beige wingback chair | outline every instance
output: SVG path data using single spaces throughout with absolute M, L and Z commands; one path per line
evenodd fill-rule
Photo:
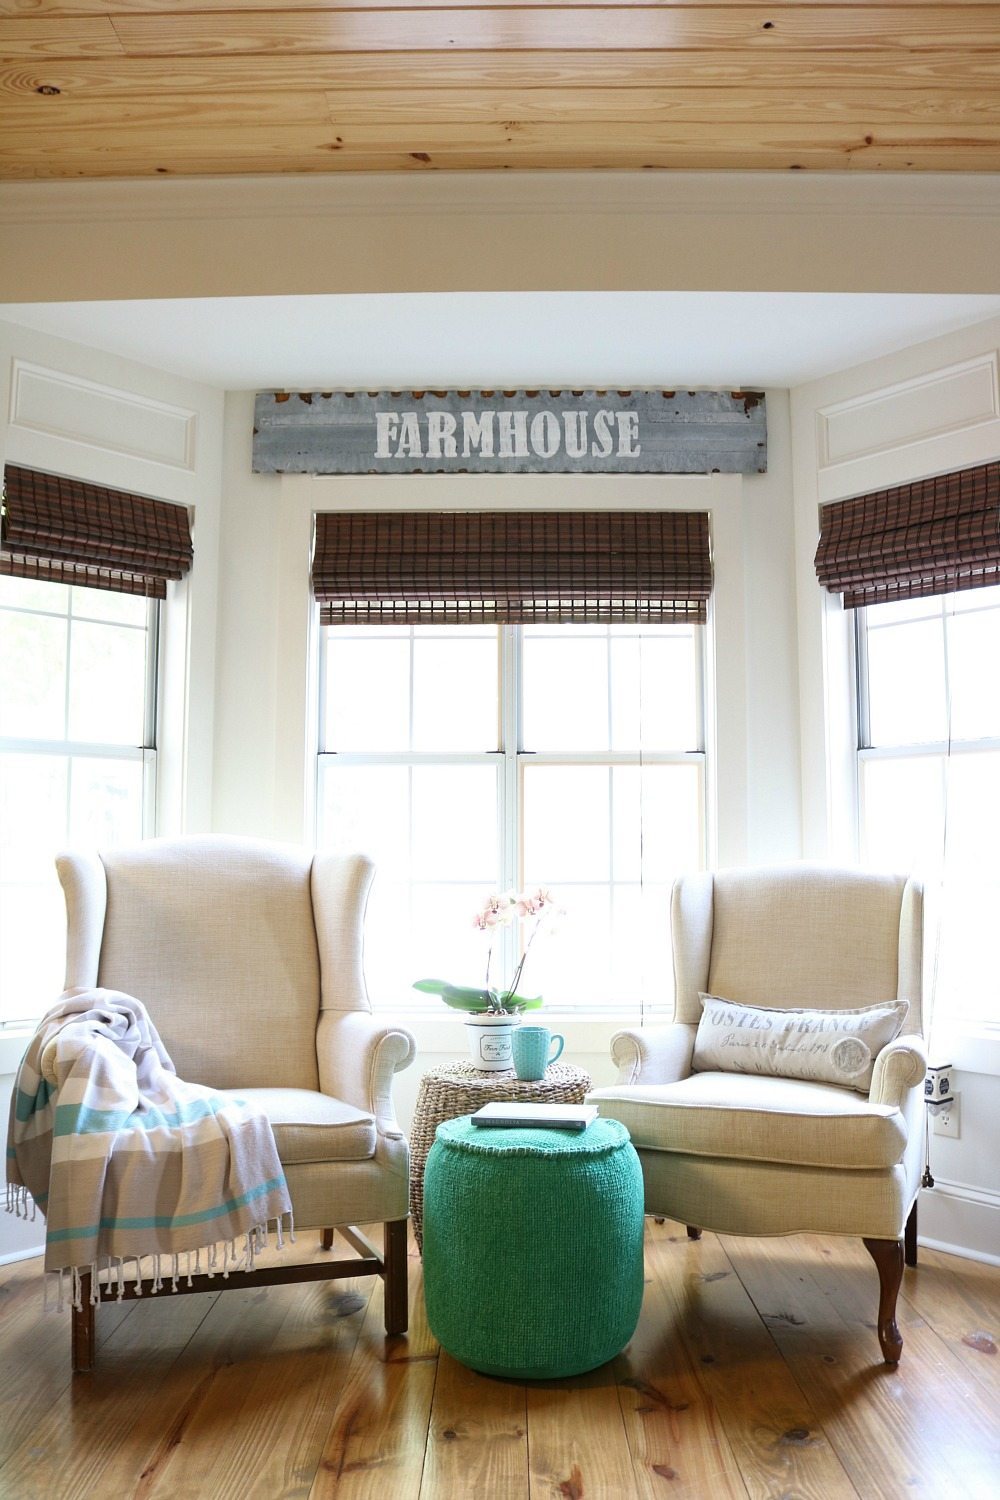
M 853 870 L 798 865 L 687 875 L 676 882 L 671 896 L 671 925 L 676 998 L 673 1025 L 618 1033 L 611 1044 L 619 1081 L 588 1096 L 601 1112 L 627 1125 L 643 1165 L 646 1212 L 681 1220 L 695 1239 L 702 1229 L 747 1236 L 809 1232 L 862 1236 L 880 1277 L 879 1339 L 887 1363 L 897 1363 L 903 1345 L 895 1321 L 896 1300 L 905 1262 L 916 1264 L 915 1204 L 922 1164 L 926 1057 L 921 1034 L 922 890 L 912 881 Z M 847 1009 L 901 997 L 910 1003 L 902 1034 L 878 1055 L 868 1095 L 833 1084 L 724 1072 L 692 1072 L 692 1055 L 703 993 L 772 1008 Z
M 293 1205 L 296 1230 L 321 1229 L 323 1249 L 331 1249 L 335 1226 L 358 1256 L 298 1265 L 286 1249 L 284 1264 L 222 1280 L 195 1277 L 192 1290 L 212 1290 L 264 1282 L 378 1274 L 384 1277 L 386 1332 L 403 1333 L 407 1324 L 406 1231 L 409 1145 L 394 1116 L 391 1092 L 394 1073 L 411 1064 L 415 1042 L 406 1030 L 378 1022 L 371 1013 L 363 976 L 363 920 L 373 869 L 370 860 L 242 839 L 190 838 L 173 841 L 157 839 L 96 854 L 67 853 L 56 860 L 68 913 L 66 986 L 117 988 L 144 1001 L 181 1078 L 238 1094 L 263 1106 L 272 1125 Z M 94 1346 L 93 1310 L 86 1295 L 74 1317 L 74 1368 L 90 1368 Z M 384 1224 L 384 1250 L 380 1253 L 354 1226 L 372 1222 Z

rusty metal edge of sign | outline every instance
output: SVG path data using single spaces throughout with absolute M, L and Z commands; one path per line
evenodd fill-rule
M 667 473 L 764 473 L 767 466 L 765 395 L 761 392 L 737 390 L 560 389 L 267 392 L 256 395 L 252 469 L 256 473 L 334 475 L 430 473 L 567 473 L 590 474 Z

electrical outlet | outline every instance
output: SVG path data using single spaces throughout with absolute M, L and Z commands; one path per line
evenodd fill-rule
M 960 1096 L 956 1095 L 948 1101 L 941 1103 L 932 1113 L 932 1130 L 935 1135 L 958 1139 L 960 1135 Z

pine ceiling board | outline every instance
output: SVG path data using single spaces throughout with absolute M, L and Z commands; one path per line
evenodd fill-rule
M 333 118 L 328 97 L 323 91 L 267 91 L 237 96 L 207 97 L 202 94 L 156 92 L 144 98 L 138 95 L 125 99 L 81 102 L 71 98 L 30 95 L 15 102 L 5 99 L 2 106 L 2 132 L 12 144 L 20 132 L 63 132 L 71 146 L 73 135 L 85 129 L 106 131 L 109 146 L 137 126 L 171 127 L 197 121 L 200 128 L 212 131 L 221 126 L 261 126 L 306 124 L 329 128 Z
M 325 125 L 305 124 L 237 126 L 210 123 L 206 129 L 194 115 L 186 123 L 169 126 L 131 124 L 117 135 L 95 126 L 70 131 L 70 150 L 86 154 L 119 147 L 125 154 L 158 153 L 166 163 L 172 154 L 195 157 L 201 152 L 315 152 L 319 162 L 329 154 L 378 153 L 498 150 L 513 147 L 545 147 L 565 154 L 579 148 L 582 155 L 597 149 L 627 153 L 652 149 L 661 152 L 694 148 L 729 151 L 735 160 L 749 151 L 793 152 L 797 149 L 861 152 L 874 146 L 906 150 L 971 148 L 1000 150 L 1000 125 L 966 125 L 942 128 L 930 134 L 917 125 L 869 125 L 868 121 L 806 124 L 755 122 L 736 133 L 714 120 L 657 125 L 610 121 L 585 125 L 554 122 L 482 121 L 427 125 L 383 124 Z M 4 145 L 36 146 L 40 152 L 66 148 L 66 131 L 58 127 L 36 128 L 5 133 Z
M 22 58 L 41 58 L 49 55 L 77 57 L 100 57 L 121 55 L 124 50 L 110 18 L 95 17 L 53 22 L 42 19 L 24 19 L 4 20 L 0 25 L 0 62 Z
M 705 122 L 753 126 L 759 122 L 807 127 L 816 124 L 858 123 L 931 126 L 952 129 L 965 123 L 1000 126 L 1000 89 L 961 96 L 905 90 L 875 97 L 867 90 L 845 91 L 835 96 L 823 90 L 772 90 L 752 95 L 725 89 L 489 89 L 469 90 L 348 90 L 296 92 L 262 89 L 244 95 L 165 91 L 102 99 L 30 94 L 3 98 L 3 129 L 11 138 L 16 132 L 106 130 L 110 144 L 115 134 L 138 125 L 172 125 L 197 120 L 200 129 L 211 130 L 221 125 L 298 124 L 391 125 L 418 133 L 423 125 L 461 126 L 477 122 L 509 121 L 587 125 L 602 121 L 646 125 Z
M 96 15 L 179 13 L 183 11 L 237 11 L 392 10 L 453 9 L 480 10 L 496 8 L 500 0 L 290 0 L 286 5 L 280 0 L 0 0 L 0 17 L 34 16 L 56 18 Z M 594 4 L 607 8 L 628 8 L 638 3 L 655 8 L 716 8 L 721 0 L 593 0 Z M 884 6 L 903 10 L 948 8 L 950 0 L 878 0 Z M 558 9 L 578 5 L 580 0 L 509 0 L 521 9 Z M 808 5 L 823 4 L 825 0 L 773 0 L 765 13 L 770 17 Z M 760 0 L 724 0 L 731 7 L 764 10 Z M 869 6 L 873 0 L 836 0 L 842 6 Z M 998 0 L 963 0 L 967 3 L 993 7 Z
M 312 11 L 123 15 L 109 18 L 127 54 L 147 57 L 270 51 L 313 53 L 325 51 L 667 49 L 834 49 L 838 50 L 995 49 L 1000 45 L 1000 7 L 969 4 L 903 8 L 881 5 L 800 6 L 784 11 L 735 5 L 654 7 L 498 8 L 486 10 Z M 44 30 L 46 22 L 8 22 Z
M 163 154 L 75 154 L 71 157 L 37 153 L 0 153 L 0 175 L 9 180 L 145 177 L 156 175 L 209 176 L 232 174 L 266 175 L 281 172 L 300 174 L 336 171 L 361 172 L 513 170 L 650 170 L 839 171 L 926 171 L 933 172 L 1000 171 L 1000 147 L 992 146 L 971 152 L 967 147 L 881 148 L 848 155 L 835 149 L 745 151 L 735 163 L 728 145 L 721 150 L 691 147 L 666 151 L 630 151 L 529 149 L 473 152 L 467 151 L 442 152 L 432 159 L 427 153 L 349 154 L 317 162 L 315 153 L 263 152 L 204 154 L 185 162 L 181 171 L 164 164 Z
M 863 89 L 842 90 L 835 95 L 823 89 L 774 89 L 752 92 L 729 89 L 623 88 L 524 88 L 461 90 L 333 90 L 325 95 L 332 118 L 346 123 L 365 124 L 406 122 L 436 124 L 485 120 L 512 120 L 548 122 L 626 121 L 664 124 L 712 120 L 719 123 L 836 123 L 843 120 L 896 123 L 928 123 L 947 127 L 965 122 L 1000 126 L 1000 89 L 981 88 L 969 93 L 898 90 L 886 95 Z
M 886 94 L 921 89 L 931 98 L 944 91 L 955 98 L 1000 90 L 1000 52 L 897 55 L 827 52 L 742 56 L 712 52 L 643 52 L 417 53 L 276 56 L 265 54 L 171 60 L 142 58 L 36 60 L 0 66 L 0 98 L 34 93 L 40 86 L 57 87 L 66 95 L 101 98 L 145 96 L 153 92 L 253 94 L 260 90 L 339 89 L 366 92 L 376 89 L 424 90 L 444 95 L 483 88 L 545 87 L 585 93 L 595 87 L 667 87 L 680 90 L 717 89 L 763 95 L 786 86 L 838 96 L 848 90 L 865 90 L 873 101 Z

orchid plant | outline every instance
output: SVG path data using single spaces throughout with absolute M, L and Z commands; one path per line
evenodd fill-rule
M 423 992 L 440 994 L 447 1005 L 465 1011 L 504 1015 L 539 1008 L 542 1004 L 542 996 L 523 997 L 518 990 L 528 953 L 542 929 L 550 926 L 559 911 L 550 890 L 542 886 L 533 890 L 489 895 L 472 919 L 474 928 L 489 937 L 484 984 L 482 988 L 453 985 L 445 980 L 427 979 L 417 981 L 413 987 Z M 500 930 L 519 918 L 532 924 L 511 984 L 502 992 L 489 982 L 495 942 Z

